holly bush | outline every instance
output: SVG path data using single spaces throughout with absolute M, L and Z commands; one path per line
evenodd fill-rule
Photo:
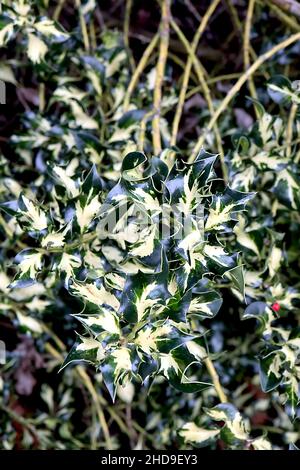
M 233 2 L 203 2 L 197 7 L 190 2 L 161 0 L 161 18 L 157 18 L 157 6 L 128 1 L 100 7 L 94 2 L 56 2 L 2 1 L 0 40 L 2 55 L 0 78 L 6 85 L 6 98 L 0 184 L 1 271 L 0 275 L 1 339 L 7 353 L 1 366 L 0 431 L 2 449 L 116 449 L 128 446 L 134 449 L 189 449 L 195 447 L 250 450 L 296 449 L 299 438 L 299 391 L 300 369 L 299 289 L 300 127 L 300 90 L 295 63 L 299 51 L 300 25 L 295 17 L 271 2 L 253 2 L 241 6 Z M 220 31 L 219 24 L 225 14 L 234 26 L 237 41 L 242 41 L 243 64 L 230 68 L 237 56 L 230 31 Z M 269 18 L 277 33 L 272 35 L 264 18 Z M 120 13 L 115 23 L 114 8 Z M 148 30 L 143 15 L 150 19 Z M 192 39 L 190 24 L 196 32 Z M 183 20 L 183 11 L 191 17 Z

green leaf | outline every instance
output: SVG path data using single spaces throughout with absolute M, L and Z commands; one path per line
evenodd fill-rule
M 271 353 L 264 357 L 261 357 L 259 361 L 260 373 L 260 379 L 262 388 L 265 393 L 269 392 L 275 389 L 281 384 L 282 380 L 281 367 L 283 363 L 283 359 L 280 353 L 281 352 L 277 353 L 276 351 Z
M 263 302 L 259 301 L 254 302 L 247 306 L 242 317 L 243 319 L 256 318 L 260 322 L 264 336 L 268 337 L 271 333 L 271 326 L 274 320 L 276 320 L 276 316 L 272 309 Z
M 102 182 L 95 165 L 94 164 L 84 180 L 81 187 L 81 191 L 87 195 L 89 195 L 91 191 L 91 189 L 93 194 L 98 194 L 102 189 Z
M 242 295 L 244 299 L 245 293 L 245 284 L 243 268 L 242 266 L 237 266 L 225 272 L 224 276 L 230 280 L 235 288 L 242 294 Z

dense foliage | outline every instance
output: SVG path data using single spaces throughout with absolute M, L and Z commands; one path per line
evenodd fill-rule
M 0 339 L 6 343 L 6 363 L 1 365 L 0 432 L 2 449 L 46 449 L 145 448 L 278 449 L 297 448 L 299 433 L 300 329 L 299 325 L 300 135 L 300 90 L 294 58 L 299 52 L 300 22 L 271 2 L 214 2 L 160 1 L 162 20 L 157 17 L 158 4 L 145 6 L 140 2 L 109 2 L 100 7 L 94 2 L 57 2 L 3 1 L 0 20 L 1 78 L 6 84 L 7 104 L 3 123 L 0 194 L 1 263 L 0 280 Z M 231 34 L 218 28 L 225 14 L 232 23 L 238 46 L 242 40 L 242 64 Z M 129 20 L 137 36 L 129 37 Z M 270 19 L 276 33 L 271 32 L 265 18 Z M 149 44 L 141 47 L 140 36 Z M 115 23 L 114 7 L 120 15 Z M 184 21 L 182 12 L 191 17 Z

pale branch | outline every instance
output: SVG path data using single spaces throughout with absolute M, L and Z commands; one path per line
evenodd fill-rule
M 186 96 L 191 70 L 193 63 L 193 59 L 191 53 L 188 53 L 188 58 L 187 60 L 182 83 L 179 96 L 178 102 L 172 127 L 171 146 L 176 145 L 176 141 L 181 117 Z M 220 2 L 220 0 L 214 0 L 209 7 L 206 12 L 202 19 L 196 32 L 191 46 L 191 51 L 195 54 L 201 37 L 206 28 L 209 20 Z
M 276 5 L 286 12 L 297 17 L 298 18 L 300 18 L 300 4 L 298 1 L 294 0 L 270 0 L 269 4 L 270 3 L 272 3 Z
M 215 368 L 213 363 L 209 357 L 208 357 L 204 359 L 204 361 L 205 365 L 211 378 L 216 391 L 221 402 L 222 403 L 227 403 L 228 401 L 225 392 L 224 392 L 220 382 L 218 374 Z
M 246 72 L 250 66 L 250 40 L 252 21 L 255 4 L 255 0 L 249 0 L 245 24 L 243 46 L 244 68 Z M 254 82 L 253 76 L 249 76 L 248 83 L 250 94 L 253 99 L 257 101 L 257 94 Z M 256 108 L 254 106 L 256 114 L 257 114 Z
M 213 128 L 221 114 L 226 110 L 228 105 L 240 90 L 241 88 L 246 82 L 251 75 L 255 73 L 258 68 L 272 57 L 278 52 L 283 50 L 295 42 L 300 40 L 300 32 L 290 36 L 286 39 L 270 49 L 265 53 L 258 57 L 258 58 L 252 65 L 240 78 L 231 89 L 221 103 L 215 112 L 212 116 L 206 127 L 207 132 L 213 129 Z M 189 162 L 194 161 L 202 147 L 206 136 L 202 133 L 199 138 L 196 144 L 193 152 L 190 157 Z
M 160 112 L 162 96 L 162 86 L 164 78 L 166 64 L 167 60 L 169 43 L 170 17 L 170 0 L 163 0 L 162 5 L 162 16 L 160 28 L 160 42 L 159 55 L 157 64 L 153 100 L 153 105 L 155 113 L 152 122 L 153 146 L 154 152 L 157 156 L 161 151 L 160 117 Z

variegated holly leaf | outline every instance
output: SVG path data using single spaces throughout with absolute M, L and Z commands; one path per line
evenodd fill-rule
M 153 309 L 154 311 L 154 315 L 158 316 L 159 312 L 163 309 L 166 301 L 170 296 L 167 287 L 168 278 L 167 277 L 167 272 L 162 272 L 155 275 L 147 274 L 140 272 L 135 275 L 127 277 L 121 299 L 120 304 L 120 312 L 129 323 L 138 323 L 150 317 Z
M 227 403 L 223 403 L 209 409 L 204 409 L 207 415 L 214 421 L 220 422 L 222 423 L 221 427 L 214 429 L 209 429 L 200 427 L 192 422 L 187 423 L 180 429 L 179 434 L 183 439 L 185 443 L 191 444 L 194 447 L 201 447 L 206 446 L 217 440 L 221 440 L 228 448 L 235 449 L 249 449 L 250 445 L 254 450 L 272 450 L 271 444 L 265 435 L 254 438 L 251 438 L 250 433 L 250 428 L 247 421 L 242 416 L 234 405 Z
M 272 324 L 277 318 L 276 314 L 267 304 L 263 302 L 258 301 L 252 303 L 248 305 L 243 314 L 243 319 L 256 318 L 260 323 L 263 335 L 267 337 L 271 335 L 272 331 Z
M 187 393 L 193 393 L 202 391 L 211 386 L 211 384 L 200 380 L 202 367 L 201 362 L 194 354 L 190 352 L 189 343 L 187 343 L 174 349 L 168 354 L 159 354 L 159 372 L 165 376 L 173 387 L 182 392 Z
M 129 183 L 134 182 L 139 182 L 148 179 L 148 175 L 144 175 L 145 166 L 147 165 L 148 161 L 146 155 L 140 152 L 131 152 L 125 156 L 123 160 L 122 165 L 121 171 L 122 179 Z
M 62 276 L 65 281 L 65 284 L 67 287 L 71 278 L 76 277 L 76 272 L 82 265 L 82 260 L 80 256 L 79 255 L 75 255 L 64 252 L 58 259 L 54 264 L 54 268 L 57 268 L 58 271 Z
M 99 196 L 97 193 L 94 197 L 92 190 L 87 197 L 80 197 L 77 201 L 75 205 L 75 210 L 77 222 L 80 228 L 80 232 L 83 233 L 88 230 L 92 222 L 95 218 L 99 212 L 101 207 L 101 204 L 99 200 Z
M 97 212 L 99 219 L 97 231 L 108 266 L 103 262 L 103 274 L 110 264 L 115 268 L 95 282 L 70 281 L 70 291 L 84 300 L 85 310 L 75 315 L 91 335 L 101 343 L 107 354 L 99 366 L 111 395 L 115 397 L 117 387 L 123 380 L 140 379 L 143 383 L 151 381 L 158 375 L 162 375 L 178 390 L 191 393 L 207 388 L 211 385 L 201 380 L 202 361 L 207 355 L 206 347 L 199 338 L 199 332 L 194 330 L 192 319 L 213 318 L 218 312 L 222 303 L 221 295 L 214 287 L 213 277 L 217 275 L 228 279 L 232 288 L 244 293 L 243 272 L 236 253 L 231 253 L 216 239 L 215 232 L 224 236 L 235 223 L 236 214 L 244 210 L 246 202 L 254 196 L 227 188 L 217 195 L 212 195 L 212 180 L 216 178 L 212 167 L 217 157 L 202 151 L 193 164 L 188 164 L 179 158 L 169 167 L 157 158 L 149 159 L 141 152 L 130 152 L 123 160 L 120 180 L 110 191 Z M 86 216 L 87 222 L 82 222 L 86 214 L 93 217 L 96 213 L 89 209 L 97 195 L 92 189 L 82 190 L 78 180 L 71 175 L 69 168 L 53 168 L 60 186 L 64 181 L 68 198 L 76 199 L 76 215 L 81 234 L 89 227 L 90 218 Z M 205 232 L 203 223 L 211 220 L 212 214 L 218 207 L 226 216 L 217 227 L 208 225 Z M 112 284 L 106 282 L 110 275 L 114 275 Z M 94 179 L 94 169 L 89 178 Z
M 119 324 L 119 320 L 116 314 L 107 308 L 98 308 L 98 313 L 86 314 L 74 314 L 74 317 L 82 323 L 90 332 L 96 336 L 101 336 L 102 339 L 106 341 L 114 341 L 120 337 L 121 333 Z
M 283 401 L 289 405 L 288 411 L 294 419 L 298 405 L 300 400 L 299 381 L 300 338 L 299 328 L 295 328 L 289 333 L 282 329 L 274 328 L 273 330 L 274 340 L 272 337 L 272 343 L 267 345 L 265 349 L 260 356 L 260 370 L 261 384 L 264 391 L 268 392 L 282 385 L 283 391 Z
M 116 296 L 111 292 L 105 288 L 103 284 L 99 284 L 98 282 L 91 283 L 87 282 L 80 282 L 78 281 L 73 283 L 70 287 L 71 292 L 81 297 L 83 301 L 100 307 L 103 306 L 108 306 L 114 310 L 118 311 L 120 303 Z
M 203 248 L 202 252 L 198 252 L 196 255 L 196 259 L 197 259 L 204 275 L 207 271 L 208 273 L 212 272 L 219 275 L 223 275 L 227 271 L 228 271 L 236 266 L 238 258 L 237 253 L 231 254 L 225 249 L 221 246 L 213 244 L 206 243 Z
M 196 447 L 204 447 L 210 444 L 217 439 L 220 433 L 220 429 L 214 429 L 210 430 L 198 426 L 192 422 L 188 422 L 179 430 L 178 434 L 183 440 L 185 444 L 191 444 Z
M 165 182 L 166 191 L 165 196 L 169 203 L 177 206 L 178 209 L 186 215 L 192 212 L 196 208 L 199 203 L 199 191 L 203 188 L 215 177 L 215 173 L 213 171 L 213 166 L 218 155 L 209 154 L 203 150 L 198 156 L 194 163 L 188 164 L 181 160 L 177 160 L 171 169 Z
M 55 182 L 61 189 L 62 194 L 66 194 L 69 199 L 74 199 L 79 195 L 80 191 L 79 183 L 79 179 L 73 179 L 74 173 L 74 169 L 73 165 L 69 164 L 70 165 L 64 167 L 60 165 L 53 165 L 49 164 L 49 172 Z
M 188 312 L 189 314 L 198 316 L 202 318 L 213 318 L 218 312 L 222 304 L 222 298 L 219 292 L 210 287 L 209 283 L 204 279 L 196 284 L 192 289 L 192 296 L 191 301 Z
M 280 202 L 290 208 L 294 210 L 299 210 L 300 206 L 300 177 L 299 172 L 295 167 L 294 171 L 291 169 L 283 169 L 276 174 L 276 179 L 272 190 L 277 197 Z
M 236 237 L 237 242 L 244 249 L 248 250 L 256 255 L 260 258 L 260 251 L 263 246 L 261 234 L 262 231 L 261 228 L 258 230 L 253 229 L 253 227 L 246 227 L 246 220 L 242 216 L 238 216 L 238 222 L 233 230 Z
M 29 231 L 40 232 L 47 229 L 48 223 L 46 214 L 36 201 L 29 200 L 22 192 L 18 200 L 18 213 L 20 222 L 26 226 Z
M 149 355 L 155 353 L 161 353 L 168 354 L 174 349 L 182 345 L 191 341 L 193 337 L 180 329 L 180 326 L 169 320 L 163 320 L 156 322 L 155 327 L 153 327 L 150 321 L 144 326 L 138 330 L 133 341 L 140 351 Z
M 48 50 L 47 42 L 61 42 L 66 40 L 69 38 L 69 34 L 65 33 L 55 22 L 45 17 L 39 20 L 32 15 L 31 4 L 26 2 L 20 1 L 13 4 L 6 8 L 1 17 L 7 23 L 1 28 L 0 37 L 0 46 L 2 47 L 6 45 L 17 33 L 21 33 L 27 40 L 27 53 L 28 57 L 34 64 L 38 64 L 45 59 L 44 57 Z
M 237 290 L 241 293 L 243 299 L 245 296 L 245 282 L 243 268 L 241 265 L 238 265 L 231 269 L 230 269 L 224 273 L 224 276 L 231 281 L 233 288 Z
M 273 448 L 270 442 L 266 437 L 262 436 L 259 437 L 251 440 L 251 445 L 254 450 L 273 450 Z
M 189 309 L 192 297 L 192 290 L 190 289 L 185 292 L 176 289 L 176 291 L 172 293 L 171 297 L 167 300 L 166 304 L 166 308 L 162 311 L 164 315 L 167 315 L 171 319 L 178 322 L 186 322 Z
M 260 366 L 260 376 L 261 384 L 263 391 L 268 392 L 273 390 L 278 387 L 278 386 L 282 381 L 282 369 L 284 360 L 284 356 L 280 353 L 280 347 L 278 350 L 272 351 L 260 358 L 259 364 Z
M 73 346 L 63 363 L 60 369 L 61 370 L 68 365 L 73 362 L 78 362 L 82 361 L 87 362 L 92 364 L 96 364 L 103 360 L 105 356 L 105 350 L 100 342 L 92 337 L 88 337 L 77 335 L 78 337 L 77 342 Z
M 205 410 L 209 417 L 216 421 L 220 421 L 225 422 L 220 432 L 220 437 L 226 444 L 230 445 L 243 446 L 243 443 L 249 439 L 249 428 L 248 424 L 244 421 L 239 411 L 232 405 L 227 403 L 225 404 L 220 404 L 210 409 Z
M 208 216 L 205 223 L 205 231 L 225 231 L 233 227 L 234 223 L 237 219 L 237 214 L 240 212 L 245 210 L 246 203 L 254 197 L 255 193 L 245 193 L 231 189 L 228 186 L 221 195 L 214 195 L 212 198 L 212 202 L 209 208 Z
M 43 265 L 43 255 L 39 251 L 32 249 L 27 248 L 21 251 L 15 258 L 15 262 L 18 266 L 19 270 L 10 286 L 12 288 L 19 288 L 23 286 L 28 286 L 35 282 L 36 277 L 39 272 L 41 272 Z
M 92 191 L 92 196 L 99 194 L 99 192 L 101 192 L 103 188 L 103 183 L 97 171 L 96 166 L 94 164 L 83 181 L 81 187 L 81 191 L 83 194 L 90 195 Z
M 78 225 L 80 229 L 80 233 L 86 232 L 95 218 L 100 213 L 101 205 L 100 197 L 102 192 L 102 182 L 97 172 L 95 165 L 94 165 L 82 183 L 81 188 L 81 192 L 75 204 L 75 212 Z
M 1 47 L 5 46 L 8 41 L 13 37 L 15 28 L 14 27 L 14 22 L 13 22 L 7 17 L 5 17 L 1 15 L 1 22 L 0 41 L 0 47 Z
M 126 383 L 125 380 L 129 380 L 130 377 L 134 370 L 133 357 L 132 351 L 128 348 L 124 346 L 115 349 L 105 358 L 100 367 L 101 372 L 106 386 L 114 402 L 116 396 L 118 385 Z

